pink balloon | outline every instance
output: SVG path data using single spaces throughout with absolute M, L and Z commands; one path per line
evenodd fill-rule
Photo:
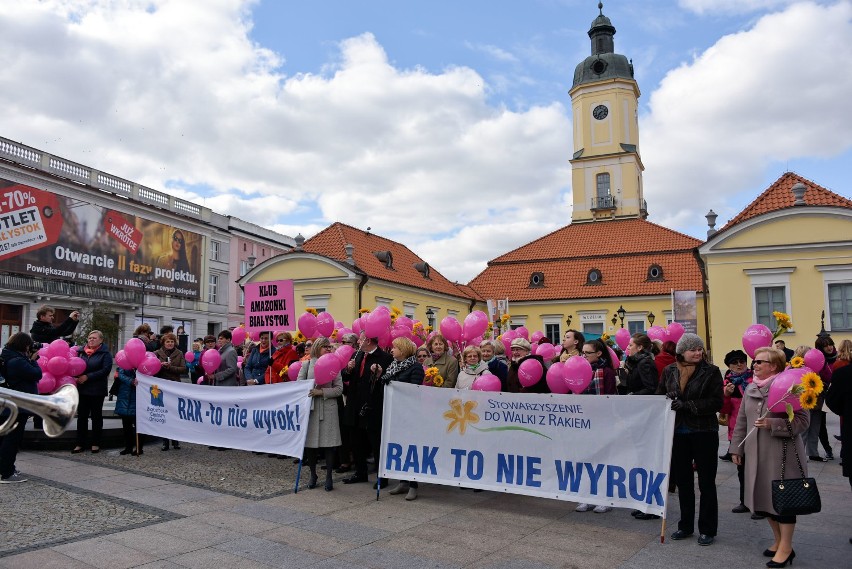
M 826 362 L 824 354 L 819 348 L 814 348 L 807 351 L 804 356 L 804 365 L 817 373 L 822 370 Z
M 368 315 L 366 325 L 364 329 L 368 337 L 375 338 L 379 338 L 388 332 L 390 324 L 390 314 L 380 309 L 385 307 L 378 307 Z
M 518 379 L 522 386 L 527 387 L 533 386 L 540 380 L 543 373 L 543 369 L 541 363 L 536 359 L 531 358 L 526 360 L 521 363 L 518 369 Z
M 548 343 L 538 344 L 538 349 L 537 354 L 541 356 L 546 362 L 552 359 L 555 355 L 556 347 Z
M 534 355 L 538 355 L 539 344 L 531 344 L 530 351 L 531 354 Z
M 67 357 L 68 359 L 72 359 L 80 356 L 79 352 L 74 348 L 72 348 L 68 350 Z
M 767 398 L 767 404 L 770 411 L 778 413 L 784 412 L 786 408 L 785 403 L 790 403 L 794 411 L 801 409 L 801 404 L 799 400 L 799 395 L 788 394 L 787 392 L 790 387 L 796 383 L 800 383 L 802 376 L 812 371 L 806 368 L 788 368 L 777 375 L 770 385 L 769 392 Z
M 672 323 L 668 325 L 667 330 L 668 340 L 677 343 L 683 335 L 685 331 L 684 327 L 680 323 L 676 322 L 672 322 Z
M 69 347 L 68 343 L 61 339 L 56 339 L 48 345 L 48 350 L 47 354 L 49 358 L 67 356 L 68 351 Z
M 616 343 L 622 351 L 626 350 L 630 340 L 631 336 L 629 330 L 624 328 L 620 328 L 615 335 L 615 339 Z
M 511 339 L 506 337 L 505 333 L 504 335 L 501 336 L 501 341 L 504 346 L 506 355 L 507 354 L 509 354 L 511 349 Z
M 195 359 L 195 353 L 192 351 L 187 351 L 184 356 L 185 361 L 188 363 L 192 363 Z
M 87 362 L 81 358 L 78 357 L 68 360 L 68 369 L 67 373 L 71 376 L 78 376 L 84 373 L 87 366 Z
M 311 338 L 315 335 L 317 327 L 317 317 L 307 311 L 298 318 L 298 330 L 307 338 Z
M 613 369 L 619 369 L 621 363 L 615 351 L 611 347 L 607 346 L 611 364 Z
M 480 310 L 476 310 L 467 315 L 464 320 L 463 330 L 464 338 L 470 340 L 478 336 L 480 336 L 486 331 L 488 324 L 488 318 L 486 314 Z
M 50 358 L 47 356 L 40 356 L 37 361 L 37 364 L 39 367 L 43 372 L 47 372 L 48 370 L 47 366 Z
M 564 372 L 565 382 L 571 392 L 575 394 L 581 393 L 587 388 L 591 381 L 593 375 L 593 371 L 588 361 L 583 356 L 573 356 L 564 362 Z
M 148 352 L 142 362 L 138 367 L 139 371 L 144 374 L 154 376 L 161 370 L 162 362 L 152 352 Z
M 38 350 L 38 355 L 39 353 L 40 358 L 44 358 L 49 359 L 49 348 L 48 346 L 44 346 Z
M 317 386 L 324 385 L 332 382 L 336 377 L 342 368 L 340 360 L 336 355 L 327 353 L 321 356 L 313 367 L 314 373 L 314 379 Z
M 316 320 L 317 324 L 316 328 L 319 335 L 326 337 L 330 337 L 335 328 L 335 322 L 333 316 L 327 312 L 322 312 L 317 315 Z
M 524 326 L 520 326 L 519 328 L 515 329 L 515 333 L 520 337 L 522 337 L 525 339 L 529 340 L 529 333 L 528 329 Z
M 201 385 L 204 380 L 204 377 L 199 377 L 196 382 L 199 385 Z
M 132 338 L 125 343 L 124 351 L 132 368 L 138 367 L 144 359 L 146 351 L 146 347 L 140 338 Z
M 652 340 L 659 340 L 665 342 L 667 338 L 665 329 L 660 326 L 651 326 L 647 331 L 647 336 Z
M 442 335 L 450 342 L 457 342 L 461 340 L 462 334 L 462 328 L 460 323 L 454 318 L 450 316 L 446 316 L 441 322 L 439 327 Z
M 404 325 L 396 324 L 391 328 L 391 338 L 395 339 L 399 337 L 408 337 L 410 329 Z
M 482 342 L 484 337 L 480 336 L 475 337 L 475 338 L 468 340 L 468 345 L 475 346 L 479 346 Z
M 395 322 L 396 325 L 401 325 L 406 326 L 410 331 L 413 327 L 414 321 L 406 316 L 398 316 Z
M 117 366 L 125 370 L 130 370 L 134 368 L 129 359 L 125 350 L 120 350 L 116 352 L 114 360 Z
M 382 349 L 386 349 L 390 347 L 393 339 L 391 336 L 390 329 L 385 327 L 382 333 L 378 337 L 378 344 Z
M 248 334 L 249 338 L 254 342 L 259 342 L 260 340 L 260 335 L 261 331 L 259 330 L 254 330 L 249 333 Z M 233 337 L 232 339 L 232 344 L 233 342 Z M 237 345 L 239 344 L 234 344 Z
M 238 367 L 241 367 L 243 363 L 244 359 L 243 356 L 239 356 L 238 355 L 237 362 Z
M 38 393 L 43 395 L 52 393 L 56 388 L 56 379 L 51 375 L 43 375 L 38 384 Z
M 57 389 L 64 385 L 76 385 L 76 379 L 67 375 L 57 379 L 56 386 Z
M 360 336 L 360 334 L 362 330 L 363 324 L 361 318 L 360 318 L 353 320 L 352 329 L 353 333 L 354 333 Z
M 761 347 L 767 347 L 771 346 L 773 342 L 772 333 L 769 328 L 762 324 L 755 324 L 748 327 L 744 333 L 742 339 L 742 343 L 745 350 L 749 357 L 753 359 L 756 350 Z
M 539 343 L 540 340 L 545 337 L 543 332 L 539 331 L 535 331 L 530 337 L 530 342 L 533 343 Z
M 204 351 L 201 357 L 201 365 L 206 374 L 211 374 L 217 371 L 221 363 L 221 356 L 217 349 L 209 349 Z
M 472 390 L 495 392 L 500 392 L 502 388 L 501 383 L 499 378 L 490 373 L 486 373 L 479 376 L 473 383 L 471 387 Z
M 50 358 L 47 365 L 48 371 L 55 376 L 60 377 L 66 374 L 67 370 L 68 372 L 69 363 L 67 358 L 63 356 L 59 356 Z
M 296 361 L 291 364 L 288 368 L 287 374 L 289 379 L 292 381 L 296 381 L 298 378 L 298 374 L 302 365 L 302 361 Z
M 564 363 L 558 362 L 551 365 L 546 374 L 546 381 L 549 388 L 552 393 L 563 394 L 569 393 L 569 388 L 564 377 Z
M 348 363 L 355 351 L 354 347 L 347 345 L 342 345 L 333 353 L 337 356 L 341 363 L 341 369 L 348 364 Z
M 334 326 L 335 329 L 341 329 L 345 327 L 344 323 L 341 321 L 335 321 Z
M 245 341 L 247 334 L 245 327 L 238 326 L 231 331 L 232 337 L 231 341 L 234 346 L 242 345 Z
M 343 336 L 354 333 L 355 332 L 351 329 L 346 327 L 341 327 L 337 329 L 337 334 L 338 342 Z

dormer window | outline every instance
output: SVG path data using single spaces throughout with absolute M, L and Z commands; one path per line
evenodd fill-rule
M 544 274 L 541 272 L 533 272 L 530 277 L 529 286 L 531 288 L 540 288 L 544 286 Z
M 587 280 L 586 285 L 598 285 L 602 284 L 602 272 L 598 269 L 591 269 L 587 275 Z
M 424 278 L 429 279 L 429 273 L 430 269 L 429 264 L 425 262 L 415 263 L 414 268 L 423 275 Z
M 378 251 L 374 253 L 375 257 L 381 262 L 383 263 L 385 267 L 389 269 L 393 269 L 393 259 L 391 251 Z
M 647 276 L 647 281 L 664 281 L 663 271 L 662 267 L 656 264 L 652 264 L 648 269 Z

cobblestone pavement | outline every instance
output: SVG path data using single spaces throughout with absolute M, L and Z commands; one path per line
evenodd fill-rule
M 326 569 L 399 568 L 543 569 L 547 568 L 622 569 L 723 566 L 727 569 L 763 567 L 766 561 L 760 552 L 772 542 L 768 523 L 729 511 L 738 502 L 736 470 L 732 463 L 720 462 L 717 478 L 720 528 L 715 545 L 700 548 L 694 539 L 660 544 L 660 521 L 637 521 L 622 509 L 603 514 L 574 512 L 575 503 L 490 492 L 477 493 L 453 487 L 423 484 L 416 502 L 383 492 L 379 500 L 368 484 L 343 485 L 336 474 L 334 492 L 303 488 L 293 494 L 296 468 L 291 459 L 279 460 L 243 451 L 218 452 L 196 445 L 184 445 L 180 451 L 163 452 L 153 442 L 139 459 L 108 450 L 95 455 L 34 451 L 19 453 L 18 467 L 31 481 L 0 486 L 0 569 L 175 568 L 248 568 L 289 567 Z M 810 474 L 816 477 L 824 502 L 821 514 L 800 517 L 795 531 L 796 567 L 838 569 L 852 567 L 852 493 L 837 461 L 810 464 Z M 669 494 L 667 535 L 672 533 L 679 517 L 677 495 Z M 837 433 L 838 417 L 829 414 L 828 433 Z M 727 445 L 720 429 L 720 455 Z

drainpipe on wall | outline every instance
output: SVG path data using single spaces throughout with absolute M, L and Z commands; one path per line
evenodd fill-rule
M 368 275 L 364 274 L 361 278 L 358 289 L 358 310 L 360 311 L 363 307 L 362 297 L 363 289 L 369 279 Z
M 712 339 L 710 333 L 710 317 L 708 303 L 708 290 L 706 268 L 704 263 L 701 258 L 697 247 L 692 250 L 693 255 L 697 262 L 701 273 L 702 281 L 702 293 L 703 298 L 705 327 L 706 334 L 705 334 L 707 349 L 712 355 Z

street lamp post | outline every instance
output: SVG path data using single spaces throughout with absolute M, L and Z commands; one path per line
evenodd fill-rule
M 613 327 L 616 325 L 618 318 L 616 314 L 613 314 L 613 315 L 610 321 Z
M 146 290 L 151 284 L 154 278 L 150 275 L 144 276 L 140 274 L 137 274 L 135 279 L 136 281 L 142 289 L 141 312 L 141 320 L 144 325 L 144 318 L 145 300 Z
M 617 314 L 620 320 L 620 326 L 621 328 L 625 327 L 623 325 L 624 319 L 626 315 L 626 311 L 623 306 L 624 305 L 620 305 L 619 309 L 617 310 Z
M 649 313 L 647 316 L 647 318 L 650 324 L 650 326 L 654 326 L 655 316 L 653 312 L 649 312 Z
M 434 320 L 435 314 L 432 310 L 431 308 L 427 308 L 426 313 L 426 314 L 428 325 L 433 331 L 434 329 Z
M 571 324 L 573 316 L 569 314 L 566 319 L 566 324 L 569 329 L 570 329 Z

